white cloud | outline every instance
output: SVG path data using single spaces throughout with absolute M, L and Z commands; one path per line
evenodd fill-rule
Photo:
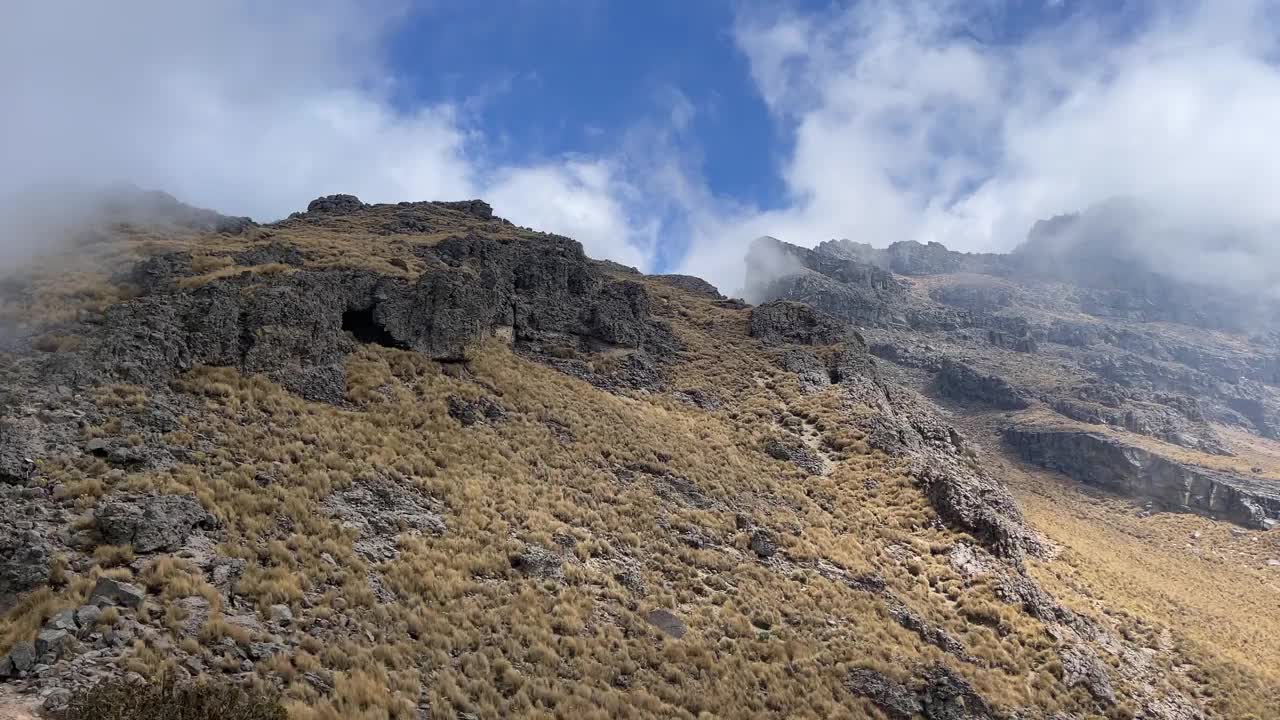
M 743 15 L 736 36 L 759 90 L 774 117 L 794 133 L 794 145 L 783 174 L 790 197 L 782 210 L 696 208 L 698 237 L 684 267 L 732 289 L 740 276 L 739 258 L 747 241 L 763 232 L 805 245 L 840 236 L 882 245 L 901 239 L 936 240 L 967 250 L 1007 249 L 1023 239 L 1033 221 L 1123 195 L 1143 198 L 1164 217 L 1163 229 L 1196 227 L 1237 235 L 1230 257 L 1185 256 L 1186 242 L 1153 231 L 1150 248 L 1167 263 L 1239 266 L 1241 253 L 1280 267 L 1280 205 L 1273 196 L 1280 183 L 1280 146 L 1273 129 L 1280 126 L 1280 73 L 1270 21 L 1277 3 L 1258 0 L 1169 4 L 1131 34 L 1117 34 L 1082 16 L 1006 45 L 980 43 L 987 3 L 865 1 L 834 13 Z
M 49 0 L 8 9 L 0 31 L 0 97 L 6 98 L 0 118 L 0 194 L 45 181 L 126 182 L 165 190 L 188 202 L 266 220 L 282 217 L 320 194 L 351 192 L 370 202 L 490 197 L 498 212 L 517 222 L 577 237 L 596 255 L 648 267 L 653 229 L 628 215 L 630 189 L 604 161 L 552 158 L 527 167 L 491 167 L 483 161 L 485 140 L 465 117 L 469 98 L 405 111 L 390 100 L 397 83 L 378 55 L 387 30 L 401 17 L 390 5 L 344 0 L 285 0 L 273 3 L 134 0 L 120 4 Z
M 603 161 L 568 161 L 560 165 L 508 169 L 498 173 L 486 193 L 491 202 L 507 214 L 536 229 L 553 230 L 581 241 L 588 256 L 611 259 L 629 266 L 648 266 L 657 231 L 650 221 L 638 224 L 639 217 L 629 215 L 623 203 L 628 199 L 634 199 L 639 190 L 617 178 L 617 169 Z

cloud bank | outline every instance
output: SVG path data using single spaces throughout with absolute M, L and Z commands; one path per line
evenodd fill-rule
M 318 195 L 351 191 L 367 201 L 484 197 L 506 218 L 580 239 L 590 254 L 647 269 L 698 273 L 730 292 L 741 286 L 742 257 L 751 238 L 767 234 L 806 246 L 838 236 L 880 245 L 902 239 L 935 240 L 963 250 L 1007 250 L 1021 241 L 1034 221 L 1122 196 L 1139 198 L 1161 221 L 1143 226 L 1152 261 L 1220 278 L 1248 269 L 1258 283 L 1275 285 L 1280 205 L 1271 196 L 1280 183 L 1280 78 L 1274 0 L 1191 0 L 1145 5 L 1122 20 L 1076 9 L 1076 2 L 1050 3 L 1052 19 L 1013 37 L 998 30 L 1011 3 L 869 0 L 818 12 L 799 12 L 775 4 L 743 5 L 732 31 L 761 99 L 787 140 L 778 169 L 787 193 L 767 208 L 718 195 L 699 174 L 697 138 L 689 128 L 701 101 L 672 90 L 663 122 L 619 130 L 618 148 L 611 154 L 538 158 L 519 164 L 491 163 L 468 97 L 408 108 L 397 101 L 400 80 L 382 57 L 386 42 L 407 9 L 348 0 L 201 3 L 142 0 L 112 4 L 49 0 L 11 8 L 0 31 L 0 95 L 7 99 L 0 120 L 0 195 L 46 181 L 125 182 L 167 190 L 186 202 L 264 221 L 284 216 Z M 25 240 L 11 232 L 0 238 L 0 262 Z
M 701 210 L 700 238 L 684 267 L 733 284 L 733 269 L 722 267 L 730 249 L 763 232 L 805 245 L 840 236 L 881 246 L 896 240 L 940 241 L 955 249 L 1008 250 L 1023 240 L 1035 220 L 1086 208 L 1118 196 L 1138 198 L 1160 221 L 1144 225 L 1141 243 L 1156 264 L 1221 280 L 1261 264 L 1280 266 L 1280 206 L 1273 193 L 1280 179 L 1280 145 L 1271 129 L 1280 125 L 1280 77 L 1276 36 L 1269 32 L 1278 4 L 1259 0 L 1160 3 L 1118 28 L 1065 4 L 1063 19 L 1017 38 L 990 40 L 1005 3 L 863 1 L 843 10 L 811 14 L 783 11 L 745 12 L 735 33 L 762 96 L 776 120 L 791 130 L 795 146 L 781 169 L 790 196 L 780 209 Z
M 570 235 L 582 241 L 590 253 L 645 267 L 654 242 L 653 228 L 628 214 L 629 185 L 609 159 L 556 158 L 524 166 L 494 166 L 484 161 L 486 139 L 470 127 L 461 110 L 467 99 L 405 110 L 394 102 L 397 80 L 382 62 L 381 47 L 405 9 L 353 0 L 284 1 L 268 3 L 137 0 L 121 3 L 50 1 L 21 3 L 8 11 L 0 30 L 0 93 L 6 108 L 0 115 L 0 196 L 50 182 L 127 183 L 165 190 L 187 202 L 261 220 L 279 219 L 320 195 L 350 191 L 368 202 L 485 197 L 499 204 L 513 220 Z M 10 234 L 0 244 L 8 249 L 31 241 Z

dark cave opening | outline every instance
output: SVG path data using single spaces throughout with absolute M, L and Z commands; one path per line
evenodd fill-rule
M 344 312 L 342 318 L 342 329 L 351 333 L 357 341 L 367 344 L 374 344 L 397 349 L 409 349 L 407 345 L 399 341 L 379 323 L 375 320 L 373 306 L 365 309 L 355 309 Z

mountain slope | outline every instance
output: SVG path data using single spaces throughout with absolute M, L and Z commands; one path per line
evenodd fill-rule
M 479 202 L 372 205 L 335 195 L 276 225 L 184 223 L 185 212 L 106 218 L 99 230 L 5 286 L 0 468 L 0 676 L 57 708 L 67 690 L 126 673 L 216 676 L 281 689 L 294 717 L 878 717 L 882 718 L 1245 717 L 1269 707 L 1269 677 L 1134 615 L 1075 601 L 1099 576 L 1043 539 L 988 468 L 989 456 L 958 430 L 858 333 L 803 304 L 729 301 L 695 278 L 650 276 L 586 258 L 575 241 L 512 226 Z M 935 307 L 912 299 L 891 272 L 857 267 L 852 275 L 812 279 L 888 298 L 882 317 L 938 317 Z

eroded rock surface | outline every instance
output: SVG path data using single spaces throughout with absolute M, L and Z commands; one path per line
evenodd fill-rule
M 1167 509 L 1198 512 L 1223 518 L 1252 528 L 1267 529 L 1280 525 L 1280 489 L 1271 482 L 1183 464 L 1097 433 L 1068 430 L 1008 428 L 1004 438 L 1022 457 L 1033 463 L 1061 471 L 1082 482 L 1112 490 L 1126 495 L 1156 500 Z

